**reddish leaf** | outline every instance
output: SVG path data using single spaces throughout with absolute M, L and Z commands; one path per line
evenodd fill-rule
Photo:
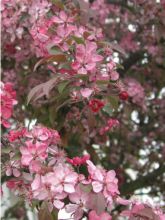
M 57 78 L 52 78 L 52 79 L 46 82 L 47 83 L 43 83 L 39 85 L 38 85 L 31 90 L 28 95 L 27 100 L 27 104 L 31 101 L 37 101 L 37 100 L 45 95 L 48 99 L 49 95 L 49 94 L 52 89 L 56 83 Z

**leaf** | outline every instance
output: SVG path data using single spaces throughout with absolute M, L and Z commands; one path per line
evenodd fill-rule
M 27 103 L 28 105 L 30 101 L 37 101 L 37 100 L 45 95 L 48 98 L 50 92 L 54 86 L 56 82 L 57 78 L 56 76 L 55 78 L 53 78 L 45 83 L 43 83 L 39 85 L 38 85 L 31 90 L 28 95 L 27 99 Z
M 105 112 L 110 116 L 112 116 L 113 110 L 113 109 L 110 104 L 109 102 L 108 104 L 106 104 L 103 108 L 104 113 Z
M 1 149 L 1 153 L 7 154 L 11 152 L 11 148 L 9 147 L 4 147 L 2 148 Z
M 67 59 L 66 60 L 66 55 L 61 53 L 58 54 L 52 55 L 51 55 L 38 61 L 35 65 L 33 71 L 36 71 L 38 67 L 42 64 L 46 63 L 57 62 L 57 63 L 61 62 L 65 62 Z
M 73 35 L 72 37 L 75 41 L 77 44 L 84 44 L 84 39 L 80 37 L 78 37 Z
M 119 100 L 117 96 L 109 96 L 108 99 L 114 109 L 117 110 L 118 108 L 119 103 L 118 102 Z
M 41 220 L 54 220 L 53 217 L 50 212 L 48 208 L 48 204 L 45 202 L 43 202 L 39 211 L 38 215 L 38 219 Z
M 100 84 L 106 84 L 106 85 L 110 82 L 107 80 L 98 80 L 95 82 L 99 85 Z
M 96 210 L 97 214 L 99 214 L 99 215 L 103 212 L 104 212 L 106 206 L 106 202 L 105 198 L 102 193 L 99 193 L 91 195 L 89 199 L 90 199 L 90 203 L 89 204 L 91 209 Z
M 65 81 L 61 82 L 58 86 L 58 90 L 60 94 L 62 93 L 65 88 L 69 83 L 69 81 Z

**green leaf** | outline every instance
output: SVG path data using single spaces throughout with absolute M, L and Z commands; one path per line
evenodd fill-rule
M 80 74 L 78 74 L 74 77 L 77 78 L 82 79 L 84 81 L 88 80 L 88 75 Z
M 119 101 L 118 103 L 119 100 L 117 96 L 109 96 L 108 99 L 110 103 L 115 110 L 117 110 L 119 105 Z
M 58 90 L 60 94 L 61 94 L 66 87 L 69 83 L 69 81 L 65 81 L 61 82 L 58 86 Z
M 1 149 L 1 153 L 7 154 L 11 152 L 11 148 L 9 147 L 4 147 L 2 148 Z
M 84 44 L 84 39 L 80 37 L 78 37 L 73 35 L 72 37 L 75 41 L 77 44 Z
M 54 55 L 60 54 L 61 52 L 61 51 L 58 47 L 54 46 L 50 48 L 48 48 L 49 54 Z
M 100 85 L 104 84 L 108 84 L 110 82 L 107 80 L 98 80 L 95 82 L 99 85 L 100 83 Z
M 112 116 L 113 112 L 113 108 L 111 106 L 109 102 L 108 104 L 103 107 L 103 111 L 105 112 L 110 116 Z
M 124 70 L 124 66 L 118 63 L 116 65 L 118 69 L 120 69 Z

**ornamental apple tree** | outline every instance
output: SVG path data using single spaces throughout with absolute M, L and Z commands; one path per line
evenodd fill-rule
M 164 204 L 164 175 L 165 167 L 164 163 L 165 153 L 164 135 L 165 129 L 163 121 L 165 117 L 164 113 L 165 99 L 164 74 L 165 66 L 165 23 L 163 19 L 165 15 L 165 1 L 145 0 L 122 1 L 104 0 L 85 1 L 81 0 L 19 0 L 12 2 L 8 0 L 2 0 L 2 70 L 1 95 L 1 108 L 2 142 L 1 148 L 2 172 L 1 182 L 19 198 L 19 202 L 5 211 L 3 219 L 8 219 L 14 217 L 18 219 L 27 219 L 27 204 L 33 211 L 37 211 L 38 219 L 61 219 L 58 214 L 62 210 L 70 214 L 70 219 L 108 220 L 115 219 L 125 219 L 164 220 L 163 208 Z M 152 202 L 142 199 L 147 190 L 147 196 L 152 197 Z

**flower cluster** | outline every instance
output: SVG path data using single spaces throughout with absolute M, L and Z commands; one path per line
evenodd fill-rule
M 104 102 L 100 101 L 102 100 L 96 99 L 91 99 L 89 102 L 89 106 L 92 111 L 96 113 L 97 112 L 103 107 L 104 107 Z
M 126 78 L 125 81 L 125 83 L 127 87 L 127 92 L 129 96 L 132 100 L 132 102 L 140 106 L 145 107 L 145 101 L 144 97 L 145 97 L 144 89 L 140 83 L 136 80 L 132 78 Z
M 99 132 L 100 134 L 101 135 L 102 135 L 109 131 L 113 128 L 119 125 L 119 121 L 116 119 L 109 119 L 107 122 L 106 126 L 101 128 Z
M 148 203 L 141 203 L 137 201 L 133 202 L 132 201 L 131 208 L 130 210 L 126 210 L 121 213 L 122 217 L 123 216 L 129 217 L 129 219 L 148 219 L 152 220 L 157 219 L 164 220 L 165 218 L 165 214 L 163 214 L 162 210 L 158 207 L 154 207 Z
M 5 128 L 9 128 L 10 126 L 10 124 L 8 120 L 12 117 L 13 111 L 13 106 L 17 104 L 16 97 L 16 93 L 13 89 L 13 87 L 11 83 L 5 83 L 5 84 L 1 82 L 0 88 L 1 104 L 1 123 Z
M 82 158 L 78 157 L 71 159 L 66 157 L 64 152 L 60 147 L 60 137 L 57 131 L 39 125 L 34 127 L 32 130 L 28 131 L 25 129 L 11 130 L 7 137 L 10 144 L 9 154 L 10 158 L 9 162 L 5 163 L 4 167 L 7 176 L 13 177 L 6 183 L 9 189 L 16 191 L 19 195 L 23 196 L 32 204 L 34 200 L 41 201 L 47 201 L 50 212 L 55 208 L 58 210 L 65 208 L 67 212 L 72 213 L 75 220 L 81 219 L 84 214 L 89 212 L 90 209 L 94 211 L 89 213 L 89 218 L 94 215 L 99 216 L 98 215 L 111 217 L 106 211 L 107 207 L 111 208 L 119 199 L 118 181 L 114 170 L 108 171 L 108 172 L 102 168 L 97 167 L 89 160 L 90 156 L 85 154 Z M 85 165 L 85 166 L 88 171 L 88 176 L 78 172 L 77 166 Z M 97 202 L 98 198 L 103 202 L 101 210 Z M 65 198 L 69 198 L 69 203 L 66 203 Z

